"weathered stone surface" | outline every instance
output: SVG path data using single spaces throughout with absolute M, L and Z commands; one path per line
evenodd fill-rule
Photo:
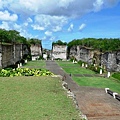
M 34 44 L 36 45 L 32 44 L 30 48 L 31 50 L 31 55 L 34 56 L 38 56 L 42 55 L 42 49 L 40 44 Z
M 2 45 L 4 44 L 1 45 L 0 43 L 0 68 L 2 68 L 6 67 L 10 65 L 14 65 L 15 63 L 20 61 L 23 57 L 25 55 L 29 54 L 30 52 L 27 45 L 17 44 L 11 45 L 13 44 Z
M 40 44 L 32 44 L 30 48 L 31 50 L 32 60 L 35 60 L 39 58 L 39 56 L 42 56 L 42 48 Z
M 93 55 L 93 50 L 89 48 L 89 49 L 84 47 L 78 46 L 74 46 L 72 47 L 71 47 L 69 55 L 69 59 L 70 58 L 74 56 L 79 62 L 79 60 L 84 61 L 90 63 L 92 62 L 92 60 L 94 53 Z
M 116 51 L 114 52 L 107 52 L 102 54 L 101 57 L 101 64 L 105 66 L 108 71 L 120 71 L 120 51 Z
M 93 63 L 94 64 L 101 65 L 105 67 L 107 71 L 120 71 L 120 51 L 116 51 L 110 52 L 101 53 L 100 51 L 91 49 L 86 47 L 76 46 L 72 46 L 74 47 L 71 47 L 69 55 L 68 54 L 69 58 L 70 58 L 74 56 L 78 61 L 80 60 L 88 63 L 89 64 Z
M 1 61 L 2 65 L 1 63 L 2 67 L 6 67 L 13 64 L 14 62 L 14 57 L 13 50 L 13 46 L 11 45 L 3 45 L 1 46 L 2 52 L 1 58 L 2 56 Z
M 65 60 L 67 59 L 67 46 L 65 45 L 54 45 L 52 49 L 52 58 L 54 59 L 58 59 L 59 58 Z

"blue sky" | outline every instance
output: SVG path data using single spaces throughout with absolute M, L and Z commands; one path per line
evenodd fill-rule
M 120 0 L 0 0 L 0 28 L 4 29 L 9 30 L 13 29 L 19 31 L 21 35 L 27 38 L 37 38 L 41 40 L 42 40 L 42 44 L 43 48 L 46 48 L 51 49 L 52 42 L 59 40 L 61 40 L 65 42 L 69 42 L 74 39 L 89 38 L 87 37 L 98 38 L 120 38 Z

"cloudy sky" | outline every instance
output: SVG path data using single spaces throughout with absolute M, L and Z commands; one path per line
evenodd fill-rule
M 61 40 L 65 42 L 69 42 L 74 39 L 83 38 L 93 37 L 96 38 L 120 38 L 120 0 L 0 0 L 0 28 L 4 29 L 9 30 L 13 29 L 19 31 L 21 35 L 27 38 L 37 38 L 41 40 L 44 48 L 48 48 L 51 49 L 51 43 L 54 41 Z

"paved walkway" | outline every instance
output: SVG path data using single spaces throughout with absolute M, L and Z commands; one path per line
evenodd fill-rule
M 65 80 L 68 84 L 68 86 L 76 96 L 77 101 L 79 106 L 79 108 L 83 114 L 87 116 L 88 120 L 120 120 L 120 101 L 119 101 L 115 99 L 111 96 L 108 94 L 106 94 L 104 89 L 93 88 L 89 87 L 85 87 L 79 86 L 72 80 L 70 76 L 63 71 L 62 68 L 61 68 L 57 65 L 55 61 L 46 61 L 46 65 L 47 69 L 48 69 L 52 72 L 57 75 L 62 75 L 62 76 L 66 75 L 66 80 Z

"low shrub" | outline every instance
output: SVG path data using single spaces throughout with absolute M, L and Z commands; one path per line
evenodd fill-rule
M 78 63 L 81 67 L 83 62 L 85 64 L 87 63 L 85 62 L 84 62 L 80 60 L 79 59 Z
M 120 72 L 112 74 L 112 78 L 113 77 L 117 79 L 120 80 Z
M 7 77 L 20 76 L 50 76 L 54 74 L 52 73 L 48 70 L 37 69 L 25 68 L 17 68 L 15 69 L 1 69 L 0 72 L 0 77 Z
M 90 65 L 87 67 L 91 70 L 97 72 L 95 73 L 100 73 L 100 69 L 102 69 L 103 74 L 104 73 L 104 69 L 103 69 L 99 66 Z

